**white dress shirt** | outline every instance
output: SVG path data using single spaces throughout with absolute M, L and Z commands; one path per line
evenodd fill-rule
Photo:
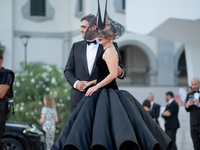
M 168 105 L 170 105 L 174 100 L 175 99 L 171 99 L 168 101 Z
M 89 46 L 87 43 L 86 56 L 87 62 L 89 74 L 91 75 L 92 70 L 94 65 L 94 62 L 96 58 L 96 56 L 98 49 L 99 43 L 98 38 L 94 39 L 97 41 L 97 44 L 91 43 Z M 79 80 L 77 80 L 74 84 L 74 88 L 76 89 L 76 86 Z
M 151 104 L 150 109 L 152 109 L 154 104 L 154 101 L 152 101 Z
M 92 43 L 89 45 L 87 44 L 86 56 L 87 60 L 88 69 L 90 76 L 92 71 L 92 70 L 94 63 L 94 62 L 96 58 L 97 51 L 98 49 L 99 43 L 98 39 L 94 39 L 97 41 L 97 44 Z
M 197 92 L 193 94 L 193 98 L 195 99 L 198 99 L 199 101 L 200 94 Z M 197 106 L 200 107 L 200 103 L 199 106 L 196 104 L 198 103 L 195 103 L 193 104 Z

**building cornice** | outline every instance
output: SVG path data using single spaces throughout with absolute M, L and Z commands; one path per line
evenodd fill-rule
M 59 38 L 64 39 L 68 40 L 66 39 L 72 39 L 70 38 L 78 35 L 80 35 L 80 31 L 78 30 L 73 31 L 61 32 L 40 32 L 26 31 L 22 31 L 16 30 L 15 32 L 14 30 L 14 35 L 15 37 L 19 37 L 23 35 L 28 35 L 32 37 L 47 38 Z

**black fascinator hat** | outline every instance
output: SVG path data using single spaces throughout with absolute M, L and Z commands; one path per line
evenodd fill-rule
M 88 40 L 92 40 L 98 36 L 104 38 L 111 40 L 117 39 L 117 38 L 121 37 L 124 33 L 124 27 L 120 24 L 110 18 L 107 13 L 107 1 L 109 0 L 106 0 L 105 11 L 104 17 L 104 21 L 102 21 L 101 12 L 100 7 L 99 0 L 98 1 L 98 8 L 97 15 L 91 23 L 86 32 L 85 35 L 84 39 Z

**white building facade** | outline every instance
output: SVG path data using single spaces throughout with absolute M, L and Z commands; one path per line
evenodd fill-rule
M 200 5 L 200 1 L 196 0 L 187 1 L 183 0 L 175 0 L 177 1 L 170 0 L 166 1 L 154 0 L 149 1 L 143 0 L 142 1 L 136 0 L 127 0 L 127 9 L 126 14 L 127 12 L 126 18 L 127 30 L 131 32 L 135 32 L 139 34 L 146 35 L 155 36 L 153 37 L 159 38 L 159 45 L 161 49 L 158 50 L 158 54 L 163 53 L 160 55 L 158 55 L 158 61 L 161 59 L 166 60 L 164 61 L 170 60 L 170 54 L 173 58 L 174 55 L 174 69 L 175 73 L 180 73 L 176 63 L 182 48 L 185 51 L 188 80 L 188 83 L 190 83 L 190 79 L 195 76 L 200 78 L 200 72 L 199 68 L 200 62 L 199 58 L 200 54 L 200 9 L 197 7 Z M 167 66 L 165 72 L 161 72 L 158 68 L 158 83 L 162 77 L 166 77 L 165 73 L 168 74 L 173 72 L 169 71 Z M 169 63 L 165 62 L 166 63 L 158 63 L 161 68 L 165 67 L 165 65 L 169 66 L 170 64 L 173 65 L 173 63 Z M 171 46 L 170 50 L 166 47 L 169 43 L 171 40 Z M 177 50 L 176 41 L 181 43 Z M 164 39 L 170 41 L 162 41 L 161 43 L 160 39 Z M 161 78 L 160 73 L 162 76 Z M 171 49 L 174 48 L 174 50 Z M 175 77 L 176 80 L 176 74 Z
M 31 0 L 0 0 L 0 17 L 1 21 L 0 32 L 0 39 L 1 43 L 5 48 L 5 52 L 3 65 L 16 71 L 21 71 L 20 62 L 27 60 L 28 63 L 55 64 L 59 67 L 64 68 L 73 43 L 82 39 L 80 31 L 80 18 L 85 15 L 91 13 L 96 15 L 97 11 L 97 0 Z M 152 31 L 158 27 L 160 22 L 164 21 L 162 15 L 153 19 L 149 16 L 155 9 L 153 8 L 160 8 L 159 5 L 163 6 L 165 5 L 155 0 L 150 2 L 134 0 L 108 0 L 108 13 L 111 18 L 124 25 L 126 29 L 125 34 L 120 38 L 116 40 L 119 46 L 121 54 L 127 70 L 127 76 L 125 80 L 118 82 L 122 84 L 148 86 L 185 86 L 188 84 L 188 80 L 187 76 L 189 67 L 190 78 L 193 75 L 200 77 L 199 72 L 195 74 L 195 69 L 191 69 L 194 64 L 199 63 L 192 59 L 193 55 L 197 57 L 198 52 L 190 54 L 190 51 L 185 51 L 187 46 L 183 41 L 173 40 L 149 34 Z M 24 46 L 20 37 L 24 35 L 30 35 L 26 49 Z M 183 12 L 179 10 L 179 6 L 178 8 L 173 10 L 176 15 Z M 105 0 L 100 0 L 103 11 L 104 8 Z M 189 45 L 190 49 L 196 49 L 194 45 Z M 186 5 L 191 2 L 188 2 L 183 5 Z M 199 7 L 194 5 L 192 6 L 197 8 Z M 186 59 L 185 54 L 187 54 L 187 62 Z M 148 9 L 147 4 L 150 8 Z M 199 14 L 198 12 L 197 19 Z
M 137 98 L 142 103 L 148 93 L 153 92 L 155 96 L 155 100 L 163 106 L 161 112 L 162 114 L 165 104 L 165 91 L 173 91 L 175 95 L 178 95 L 178 91 L 181 86 L 185 87 L 190 84 L 190 79 L 194 76 L 200 77 L 200 72 L 199 68 L 200 62 L 200 23 L 199 19 L 200 17 L 199 0 L 192 0 L 188 1 L 184 0 L 169 0 L 165 1 L 157 0 L 108 0 L 108 13 L 111 18 L 125 26 L 126 32 L 122 37 L 116 40 L 120 49 L 121 55 L 124 61 L 127 72 L 127 77 L 123 80 L 118 80 L 121 86 L 120 88 L 127 90 Z M 71 47 L 73 43 L 82 40 L 80 29 L 80 18 L 85 15 L 91 13 L 96 15 L 97 11 L 97 0 L 0 0 L 0 40 L 1 44 L 5 49 L 3 65 L 17 72 L 23 70 L 19 64 L 26 59 L 28 63 L 50 64 L 54 64 L 61 68 L 65 67 Z M 179 115 L 180 117 L 181 127 L 178 131 L 177 136 L 177 144 L 179 149 L 185 150 L 192 149 L 191 137 L 186 141 L 190 135 L 189 130 L 189 114 L 185 112 L 183 106 Z M 30 36 L 26 49 L 20 37 L 26 35 Z M 100 0 L 103 11 L 105 0 Z M 164 123 L 162 118 L 159 118 L 162 128 Z

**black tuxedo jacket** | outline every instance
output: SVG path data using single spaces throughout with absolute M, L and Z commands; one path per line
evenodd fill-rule
M 155 118 L 157 123 L 159 124 L 158 120 L 160 113 L 160 105 L 156 103 L 154 103 L 152 109 L 154 110 L 155 114 Z
M 98 71 L 96 65 L 96 59 L 95 60 L 91 74 L 92 75 L 90 75 L 88 70 L 86 54 L 87 44 L 85 40 L 82 41 L 80 41 L 73 44 L 68 60 L 68 61 L 64 70 L 64 73 L 67 80 L 70 85 L 72 86 L 71 93 L 70 101 L 71 105 L 76 106 L 78 106 L 77 105 L 85 94 L 85 92 L 81 92 L 76 89 L 73 87 L 75 82 L 78 80 L 83 81 L 91 81 L 98 78 Z M 124 75 L 123 78 L 124 78 L 126 74 L 126 70 L 123 64 L 118 48 L 115 42 L 114 44 L 119 55 L 119 65 L 122 69 L 124 71 Z M 97 58 L 103 51 L 103 46 L 99 44 L 99 45 L 96 57 Z
M 193 105 L 188 108 L 185 107 L 186 111 L 189 112 L 190 112 L 190 125 L 195 125 L 200 124 L 200 107 L 196 106 L 197 105 Z M 189 96 L 194 94 L 194 92 L 192 92 L 188 94 L 187 93 L 186 104 L 189 99 Z M 200 97 L 199 100 L 200 102 Z
M 171 112 L 171 115 L 168 117 L 162 115 L 162 116 L 165 120 L 165 128 L 168 129 L 178 129 L 180 126 L 178 118 L 179 107 L 177 103 L 176 104 L 175 99 L 169 106 L 167 105 L 165 109 L 165 111 L 168 110 Z

